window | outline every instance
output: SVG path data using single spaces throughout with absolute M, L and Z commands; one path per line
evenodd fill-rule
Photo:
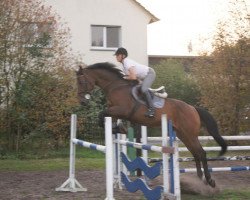
M 91 28 L 91 47 L 94 49 L 109 49 L 113 50 L 120 46 L 120 27 L 116 26 L 102 26 L 92 25 Z

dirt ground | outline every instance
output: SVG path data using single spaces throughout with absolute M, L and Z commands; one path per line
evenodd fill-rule
M 88 191 L 75 193 L 67 192 L 56 192 L 55 188 L 60 186 L 68 177 L 68 170 L 66 171 L 34 172 L 0 172 L 0 200 L 39 200 L 43 199 L 58 200 L 76 200 L 80 199 L 93 200 L 98 200 L 105 199 L 106 190 L 105 185 L 105 171 L 76 171 L 76 179 L 81 183 L 83 187 L 87 187 Z M 217 193 L 225 189 L 244 190 L 250 190 L 250 171 L 243 171 L 239 172 L 213 172 L 212 176 L 216 181 L 217 186 L 216 189 L 212 189 L 201 182 L 194 173 L 186 174 L 181 174 L 181 183 L 182 193 L 196 193 L 206 195 Z M 142 196 L 142 192 L 138 191 L 132 194 L 124 190 L 115 189 L 114 194 L 116 200 L 135 200 L 144 199 Z M 235 161 L 232 163 L 229 161 L 220 161 L 218 162 L 213 162 L 213 166 L 232 166 L 241 165 L 248 166 L 250 165 L 250 161 Z M 150 188 L 154 188 L 155 184 L 161 182 L 160 177 L 150 184 Z

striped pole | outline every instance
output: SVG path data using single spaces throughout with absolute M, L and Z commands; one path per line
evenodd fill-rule
M 227 156 L 222 156 L 218 157 L 207 157 L 207 161 L 230 161 L 245 160 L 250 160 L 250 156 L 231 156 L 233 157 Z M 179 162 L 187 162 L 194 161 L 196 160 L 192 157 L 180 157 L 179 160 Z
M 140 149 L 148 150 L 161 153 L 172 153 L 174 152 L 174 148 L 170 147 L 163 147 L 151 145 L 145 145 L 141 143 L 131 142 L 130 142 L 123 140 L 118 141 L 118 140 L 113 141 L 117 143 L 118 143 L 118 144 L 126 146 L 135 148 Z
M 73 141 L 73 143 L 81 146 L 84 147 L 94 150 L 96 150 L 100 151 L 104 153 L 106 152 L 106 146 L 100 145 L 99 145 L 85 141 L 74 138 L 72 141 Z
M 228 145 L 227 150 L 236 151 L 246 150 L 250 150 L 250 146 L 229 146 Z M 202 148 L 206 151 L 220 151 L 221 149 L 221 147 L 204 147 Z M 186 147 L 179 147 L 179 152 L 184 152 L 189 151 Z
M 227 156 L 222 156 L 218 157 L 207 157 L 207 161 L 236 161 L 240 160 L 242 161 L 246 160 L 250 160 L 250 156 L 231 156 L 233 157 Z M 195 161 L 194 157 L 179 157 L 178 160 L 180 162 L 186 162 Z M 149 163 L 162 162 L 162 158 L 149 158 L 148 161 Z
M 209 168 L 209 172 L 220 172 L 224 171 L 222 172 L 229 171 L 246 171 L 250 170 L 250 166 L 234 166 L 232 167 L 221 167 Z M 189 173 L 196 172 L 196 168 L 187 168 L 183 169 L 180 169 L 180 173 Z M 203 169 L 202 170 L 203 172 Z
M 237 141 L 244 140 L 242 141 L 250 140 L 250 136 L 222 136 L 223 139 L 228 141 L 237 140 Z M 152 143 L 153 141 L 153 143 L 156 142 L 162 141 L 162 137 L 148 137 L 148 142 Z M 213 140 L 215 139 L 211 136 L 198 136 L 198 139 L 201 141 L 206 141 Z M 178 139 L 177 137 L 177 141 L 181 141 Z

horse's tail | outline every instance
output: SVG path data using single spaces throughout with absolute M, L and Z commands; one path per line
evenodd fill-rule
M 221 147 L 221 152 L 220 150 L 219 156 L 223 155 L 227 150 L 227 144 L 220 134 L 219 133 L 218 127 L 216 122 L 214 118 L 209 112 L 204 109 L 200 107 L 195 107 L 199 115 L 203 126 L 205 126 L 208 132 L 215 140 Z

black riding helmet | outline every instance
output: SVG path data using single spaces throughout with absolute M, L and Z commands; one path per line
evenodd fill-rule
M 128 54 L 128 53 L 126 49 L 121 47 L 117 49 L 114 55 L 120 55 L 121 54 L 126 56 L 127 58 Z

